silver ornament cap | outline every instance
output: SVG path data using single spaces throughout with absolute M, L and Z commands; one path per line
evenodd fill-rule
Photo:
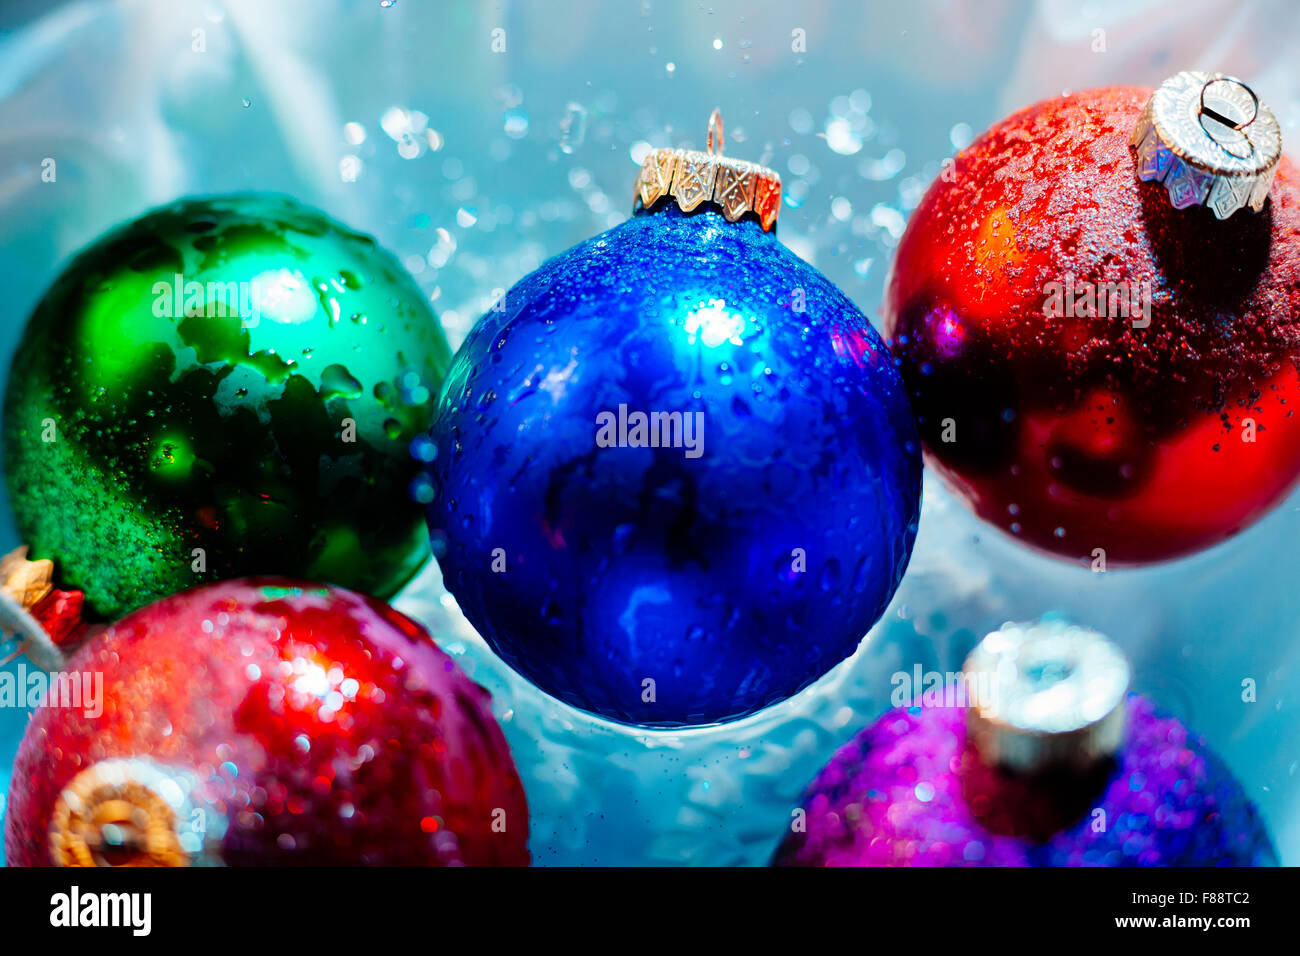
M 1127 727 L 1126 698 L 1132 672 L 1124 656 L 1114 644 L 1095 631 L 1057 621 L 1008 625 L 986 636 L 969 655 L 964 665 L 966 675 L 982 691 L 967 712 L 967 734 L 983 762 L 1021 773 L 1036 773 L 1051 770 L 1085 772 L 1116 753 L 1122 744 Z
M 1275 116 L 1243 80 L 1220 73 L 1185 70 L 1164 81 L 1148 100 L 1129 142 L 1135 151 L 1137 179 L 1164 183 L 1174 207 L 1181 209 L 1199 205 L 1208 206 L 1220 220 L 1245 207 L 1260 211 L 1267 198 L 1281 155 L 1281 129 Z

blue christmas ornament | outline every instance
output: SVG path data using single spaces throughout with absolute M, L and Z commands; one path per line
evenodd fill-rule
M 506 662 L 546 691 L 576 707 L 623 722 L 660 726 L 707 724 L 743 717 L 797 692 L 850 654 L 890 601 L 908 562 L 918 521 L 921 464 L 917 432 L 900 378 L 877 332 L 837 287 L 779 243 L 772 232 L 780 197 L 779 178 L 770 170 L 722 157 L 720 145 L 709 153 L 659 149 L 644 162 L 634 218 L 549 261 L 515 286 L 476 326 L 452 361 L 431 436 L 425 497 L 435 554 L 462 611 Z

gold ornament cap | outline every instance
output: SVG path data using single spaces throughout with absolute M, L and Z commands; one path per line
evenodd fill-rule
M 1127 727 L 1126 698 L 1132 671 L 1116 645 L 1095 631 L 1057 621 L 1008 625 L 986 636 L 971 653 L 964 664 L 966 675 L 981 691 L 976 702 L 967 709 L 967 734 L 983 762 L 1024 774 L 1060 770 L 1085 772 L 1116 753 L 1122 744 Z
M 62 790 L 51 813 L 49 848 L 51 863 L 56 866 L 87 867 L 174 867 L 220 864 L 220 845 L 226 829 L 224 816 L 210 806 L 194 802 L 195 780 L 189 773 L 164 767 L 144 758 L 113 758 L 99 761 L 80 771 Z
M 1129 142 L 1136 153 L 1136 175 L 1140 180 L 1163 182 L 1176 209 L 1200 205 L 1208 206 L 1218 219 L 1226 219 L 1244 206 L 1259 212 L 1267 199 L 1281 154 L 1281 129 L 1275 116 L 1244 81 L 1226 74 L 1184 70 L 1163 82 L 1148 100 Z
M 648 210 L 665 197 L 671 197 L 683 212 L 690 212 L 706 203 L 717 206 L 728 221 L 733 222 L 752 212 L 766 232 L 773 228 L 779 214 L 781 198 L 780 175 L 770 168 L 723 155 L 723 124 L 720 111 L 715 109 L 709 119 L 706 151 L 665 148 L 652 150 L 644 160 L 636 180 L 634 204 Z

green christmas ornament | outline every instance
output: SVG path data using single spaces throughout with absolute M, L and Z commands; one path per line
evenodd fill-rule
M 265 572 L 326 581 L 385 598 L 397 591 L 427 559 L 428 547 L 421 505 L 408 492 L 417 470 L 410 443 L 428 430 L 450 350 L 427 300 L 395 259 L 372 240 L 284 197 L 247 194 L 182 200 L 114 229 L 74 258 L 36 308 L 14 359 L 4 409 L 4 466 L 17 524 L 35 559 L 53 559 L 60 587 L 83 590 L 91 614 L 112 619 L 169 594 L 207 581 Z

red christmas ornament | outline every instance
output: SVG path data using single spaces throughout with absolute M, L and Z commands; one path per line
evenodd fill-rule
M 901 242 L 886 293 L 883 320 L 918 416 L 929 462 L 980 517 L 1036 547 L 1089 562 L 1140 563 L 1176 557 L 1219 542 L 1257 520 L 1291 489 L 1300 473 L 1300 195 L 1293 166 L 1281 157 L 1277 122 L 1242 83 L 1220 75 L 1182 73 L 1159 89 L 1111 88 L 1068 95 L 1039 103 L 994 126 L 961 154 L 927 192 Z
M 522 786 L 484 690 L 470 681 L 415 623 L 383 604 L 339 589 L 278 579 L 249 579 L 216 584 L 163 599 L 123 619 L 79 650 L 28 728 L 15 765 L 5 837 L 7 858 L 12 865 L 258 865 L 527 865 L 528 816 Z

